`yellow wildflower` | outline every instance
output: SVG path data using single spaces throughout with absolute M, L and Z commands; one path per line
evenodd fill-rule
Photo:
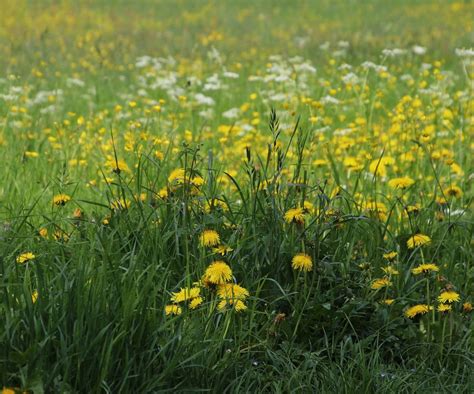
M 215 246 L 219 244 L 220 240 L 219 234 L 214 230 L 204 230 L 202 234 L 200 236 L 200 242 L 202 246 Z
M 16 258 L 16 262 L 22 264 L 33 260 L 37 257 L 31 252 L 26 252 L 21 254 Z
M 469 313 L 473 310 L 473 306 L 472 303 L 468 302 L 464 302 L 466 303 L 463 303 L 463 312 L 465 313 Z
M 444 193 L 444 195 L 456 198 L 460 198 L 462 195 L 463 194 L 461 188 L 455 185 L 453 185 L 448 187 L 443 191 Z
M 408 308 L 405 312 L 405 316 L 409 318 L 413 318 L 421 314 L 425 314 L 429 311 L 433 309 L 434 308 L 425 304 L 419 304 Z
M 170 315 L 180 315 L 182 312 L 182 308 L 177 305 L 171 304 L 172 305 L 167 305 L 165 308 L 165 313 L 167 316 Z
M 232 279 L 232 271 L 230 267 L 226 263 L 222 261 L 215 261 L 207 268 L 204 275 L 203 282 L 207 283 L 216 284 L 222 284 L 227 282 Z
M 203 300 L 203 298 L 199 296 L 192 299 L 189 304 L 189 308 L 191 309 L 195 309 L 200 305 L 202 304 Z
M 64 206 L 67 202 L 71 200 L 71 198 L 69 195 L 65 194 L 58 194 L 53 197 L 53 204 L 57 206 Z
M 437 311 L 442 312 L 448 312 L 452 310 L 452 309 L 451 305 L 447 304 L 440 304 L 439 306 L 438 304 Z
M 129 208 L 131 204 L 130 200 L 121 198 L 119 198 L 109 204 L 111 209 L 116 211 L 121 210 L 125 210 Z
M 218 303 L 218 309 L 222 311 L 223 310 L 228 306 L 232 306 L 237 312 L 242 311 L 247 309 L 247 307 L 244 302 L 240 300 L 231 301 L 225 300 L 223 300 Z
M 421 274 L 422 273 L 437 272 L 439 271 L 439 267 L 436 264 L 430 263 L 426 264 L 421 264 L 418 266 L 412 269 L 411 272 L 415 275 Z
M 32 303 L 36 303 L 37 300 L 39 296 L 39 294 L 37 290 L 36 291 L 35 289 L 31 295 Z
M 191 288 L 182 288 L 180 291 L 172 293 L 171 300 L 172 302 L 177 303 L 183 302 L 200 296 L 200 288 L 198 287 L 193 287 Z
M 304 212 L 303 208 L 294 208 L 287 210 L 285 213 L 284 218 L 287 223 L 292 223 L 292 222 L 301 224 L 304 223 Z
M 294 270 L 305 271 L 307 272 L 312 271 L 313 265 L 312 259 L 309 255 L 302 253 L 300 253 L 295 255 L 292 259 L 292 267 Z
M 213 248 L 213 251 L 214 253 L 222 255 L 222 256 L 234 250 L 230 247 L 225 245 L 218 245 L 218 246 Z
M 408 177 L 402 177 L 400 178 L 394 178 L 389 181 L 388 184 L 391 188 L 396 189 L 405 189 L 414 184 L 415 182 L 412 178 Z
M 226 299 L 238 299 L 245 300 L 249 295 L 248 290 L 244 288 L 237 284 L 231 283 L 224 283 L 226 284 L 219 285 L 217 289 L 217 294 L 219 298 Z
M 116 159 L 115 157 L 109 156 L 105 164 L 105 166 L 111 170 L 111 171 L 117 173 L 115 174 L 119 174 L 122 172 L 130 172 L 130 169 L 125 161 L 121 159 Z
M 378 278 L 373 281 L 370 286 L 372 290 L 377 290 L 384 287 L 388 287 L 392 286 L 392 282 L 387 278 Z
M 303 209 L 305 213 L 315 214 L 316 212 L 316 208 L 315 210 L 314 204 L 308 201 L 304 201 L 303 204 Z
M 397 252 L 393 251 L 391 252 L 390 252 L 383 254 L 383 258 L 384 258 L 390 261 L 396 258 L 398 254 Z
M 419 233 L 410 237 L 407 241 L 407 247 L 410 249 L 414 249 L 415 247 L 427 245 L 431 243 L 431 239 L 429 236 Z
M 212 199 L 208 201 L 204 209 L 208 213 L 215 209 L 221 209 L 224 211 L 228 211 L 228 207 L 225 201 L 224 201 L 217 199 Z
M 383 267 L 382 269 L 386 274 L 391 275 L 398 275 L 399 273 L 399 271 L 392 266 L 385 266 L 387 267 Z
M 447 290 L 449 291 L 444 291 L 439 295 L 438 300 L 441 303 L 451 303 L 460 301 L 460 295 L 456 292 L 452 290 Z
M 172 171 L 168 178 L 168 182 L 171 183 L 175 183 L 180 184 L 184 183 L 185 175 L 185 170 L 181 168 L 180 169 L 176 169 Z
M 182 185 L 180 184 L 189 183 L 189 181 L 192 185 L 198 187 L 203 185 L 204 183 L 204 179 L 200 176 L 199 175 L 192 177 L 189 175 L 187 175 L 185 169 L 181 168 L 172 171 L 168 178 L 168 182 L 171 184 Z
M 236 284 L 231 283 L 227 283 L 219 286 L 218 285 L 217 294 L 221 300 L 218 305 L 218 310 L 224 310 L 227 306 L 231 306 L 237 311 L 241 311 L 247 309 L 247 307 L 244 302 L 249 295 L 248 290 Z

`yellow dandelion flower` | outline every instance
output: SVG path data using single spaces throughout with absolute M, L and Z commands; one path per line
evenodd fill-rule
M 107 159 L 107 160 L 105 164 L 106 167 L 113 172 L 117 174 L 119 174 L 122 172 L 130 172 L 130 168 L 129 167 L 125 161 L 121 159 L 116 160 L 116 158 L 111 156 Z
M 317 167 L 322 167 L 327 165 L 328 163 L 328 161 L 323 159 L 317 159 L 315 160 L 314 160 L 312 164 Z
M 161 151 L 157 150 L 154 153 L 155 157 L 159 160 L 163 160 L 164 159 L 164 155 Z
M 228 211 L 228 207 L 227 203 L 221 200 L 215 198 L 208 201 L 204 208 L 205 212 L 209 213 L 210 212 L 215 209 L 221 209 L 224 211 Z
M 435 211 L 435 217 L 437 221 L 443 221 L 445 218 L 445 216 L 443 212 L 441 212 L 437 211 L 436 213 Z
M 312 214 L 315 214 L 317 211 L 314 206 L 314 204 L 310 202 L 305 200 L 303 204 L 303 208 L 304 212 Z
M 196 176 L 192 178 L 191 179 L 191 184 L 194 186 L 198 187 L 203 185 L 204 183 L 204 179 L 200 176 Z
M 378 278 L 373 281 L 370 286 L 372 290 L 377 290 L 381 288 L 388 287 L 392 286 L 392 282 L 387 278 Z
M 414 184 L 415 182 L 412 178 L 408 177 L 399 177 L 401 178 L 397 178 L 391 179 L 388 183 L 389 187 L 393 188 L 394 189 L 402 189 L 402 190 L 407 188 Z
M 165 309 L 165 313 L 167 316 L 172 315 L 179 315 L 182 313 L 182 309 L 181 307 L 177 305 L 172 304 L 170 305 L 166 305 Z
M 393 252 L 390 252 L 383 254 L 383 258 L 384 258 L 390 261 L 395 259 L 397 257 L 398 253 L 395 251 L 391 251 Z
M 68 202 L 72 199 L 71 198 L 69 195 L 65 194 L 58 194 L 53 197 L 53 204 L 57 206 L 63 206 Z
M 37 257 L 31 252 L 27 252 L 23 253 L 18 256 L 17 255 L 16 261 L 17 263 L 22 264 L 33 260 Z
M 407 241 L 407 246 L 409 249 L 413 249 L 416 247 L 421 246 L 428 245 L 431 243 L 431 239 L 429 236 L 419 233 L 410 237 Z
M 24 155 L 26 156 L 24 157 L 31 158 L 35 158 L 39 157 L 39 153 L 35 151 L 25 151 Z
M 36 303 L 37 299 L 38 301 L 39 294 L 37 290 L 34 290 L 31 295 L 32 303 Z
M 242 311 L 247 309 L 247 307 L 243 301 L 241 300 L 230 301 L 226 300 L 223 300 L 218 303 L 218 310 L 223 311 L 221 310 L 225 310 L 228 307 L 233 307 L 237 312 Z
M 190 183 L 194 186 L 198 187 L 203 185 L 204 184 L 204 180 L 201 176 L 197 175 L 193 177 L 186 173 L 185 169 L 181 168 L 172 171 L 168 178 L 168 182 L 171 184 L 181 185 L 185 183 Z
M 218 245 L 218 246 L 213 248 L 213 252 L 217 254 L 219 254 L 223 256 L 228 253 L 234 250 L 230 247 L 225 245 Z
M 312 271 L 313 265 L 312 259 L 309 255 L 302 253 L 300 253 L 295 255 L 292 259 L 292 267 L 294 270 L 305 271 L 307 272 Z
M 62 230 L 55 230 L 53 234 L 53 238 L 57 241 L 62 241 L 67 242 L 69 239 L 69 235 Z
M 392 266 L 386 266 L 388 267 L 383 267 L 382 269 L 386 274 L 391 275 L 398 275 L 399 273 L 399 271 Z
M 412 319 L 418 315 L 426 314 L 429 311 L 433 309 L 434 308 L 425 304 L 419 304 L 408 308 L 405 312 L 405 316 Z
M 349 156 L 350 157 L 346 157 L 343 161 L 344 166 L 349 170 L 358 171 L 362 170 L 364 167 L 363 165 L 357 158 Z
M 386 158 L 382 158 L 380 159 L 374 160 L 370 163 L 369 168 L 369 172 L 375 176 L 380 176 L 385 177 L 387 174 L 387 165 L 391 164 L 384 159 Z
M 331 192 L 329 196 L 331 200 L 338 196 L 342 193 L 342 188 L 340 186 L 336 186 Z
M 222 261 L 215 261 L 208 267 L 205 272 L 203 281 L 213 284 L 224 284 L 232 279 L 232 271 L 230 267 L 226 263 Z
M 393 299 L 386 299 L 382 301 L 382 303 L 390 306 L 391 305 L 396 301 Z
M 83 213 L 81 209 L 80 208 L 76 208 L 73 213 L 73 218 L 76 219 L 81 219 L 83 217 Z
M 452 310 L 452 306 L 448 304 L 440 304 L 439 306 L 438 304 L 437 311 L 440 312 L 448 312 Z
M 375 212 L 380 213 L 385 213 L 388 211 L 387 206 L 383 203 L 382 202 L 368 201 L 365 206 L 366 210 Z
M 449 291 L 444 291 L 439 295 L 438 300 L 441 303 L 448 303 L 459 302 L 460 300 L 460 295 L 456 292 L 452 290 L 447 290 Z
M 463 193 L 461 188 L 455 185 L 453 185 L 448 187 L 443 191 L 445 195 L 450 197 L 459 198 L 461 197 Z
M 163 188 L 159 190 L 157 194 L 160 198 L 164 199 L 168 197 L 168 189 L 165 187 L 163 187 Z
M 464 302 L 466 303 L 463 303 L 463 311 L 464 313 L 468 313 L 472 312 L 473 308 L 473 307 L 472 303 L 468 302 Z
M 417 204 L 413 205 L 407 205 L 405 208 L 405 213 L 406 211 L 405 217 L 406 215 L 407 214 L 416 214 L 420 212 L 421 208 L 420 204 Z
M 111 209 L 116 211 L 121 210 L 125 210 L 129 208 L 131 204 L 130 200 L 121 198 L 120 198 L 113 201 L 110 203 L 110 207 Z
M 248 290 L 244 288 L 237 284 L 231 283 L 226 283 L 218 286 L 217 290 L 217 294 L 219 298 L 223 299 L 234 300 L 245 300 L 249 295 Z
M 168 178 L 168 182 L 171 183 L 175 183 L 180 184 L 184 183 L 185 177 L 185 170 L 181 168 L 180 168 L 172 171 Z
M 186 287 L 181 289 L 177 292 L 173 292 L 171 297 L 171 301 L 175 303 L 178 303 L 193 299 L 200 296 L 200 289 L 199 287 L 195 287 L 189 288 Z
M 437 196 L 435 200 L 437 204 L 442 205 L 446 205 L 448 203 L 447 199 L 443 196 Z
M 294 208 L 287 210 L 284 215 L 284 220 L 288 223 L 300 223 L 298 224 L 304 223 L 304 212 L 303 208 Z
M 217 246 L 220 242 L 220 238 L 218 233 L 214 230 L 204 230 L 202 234 L 200 236 L 200 242 L 202 246 L 209 246 L 207 247 Z
M 458 164 L 453 162 L 450 166 L 451 171 L 456 174 L 462 176 L 460 175 L 464 175 L 464 171 L 462 169 Z
M 195 309 L 202 304 L 203 300 L 203 298 L 199 296 L 197 297 L 192 299 L 189 304 L 190 309 Z
M 439 267 L 435 264 L 431 263 L 426 263 L 428 264 L 421 264 L 418 266 L 412 269 L 411 271 L 414 275 L 418 275 L 424 273 L 437 272 L 439 271 Z

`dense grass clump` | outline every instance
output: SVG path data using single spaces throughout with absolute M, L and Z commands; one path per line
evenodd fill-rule
M 474 290 L 472 192 L 473 79 L 472 23 L 473 8 L 471 2 L 364 2 L 350 7 L 337 2 L 239 2 L 149 1 L 133 4 L 96 1 L 79 5 L 69 1 L 36 3 L 2 1 L 0 44 L 0 152 L 3 162 L 0 172 L 0 375 L 3 392 L 47 392 L 471 392 L 474 386 L 473 315 Z

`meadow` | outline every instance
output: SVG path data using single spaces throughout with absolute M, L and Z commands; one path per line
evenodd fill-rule
M 103 0 L 0 0 L 0 285 L 0 385 L 4 393 L 305 392 L 439 392 L 472 393 L 474 389 L 474 312 L 473 215 L 474 5 L 473 1 L 401 0 L 293 1 Z

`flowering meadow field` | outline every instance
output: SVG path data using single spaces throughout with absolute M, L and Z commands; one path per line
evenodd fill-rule
M 474 2 L 467 0 L 347 0 L 343 1 L 197 0 L 0 0 L 0 285 L 0 386 L 4 394 L 33 393 L 275 392 L 279 393 L 474 392 L 473 148 L 474 122 Z

